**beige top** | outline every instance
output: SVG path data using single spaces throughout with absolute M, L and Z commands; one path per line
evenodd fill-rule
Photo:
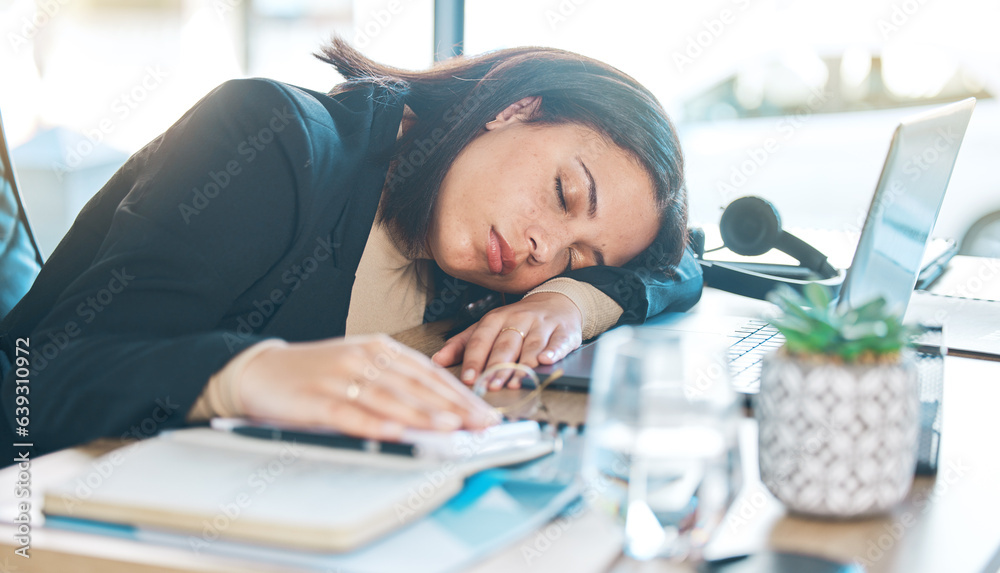
M 345 335 L 384 333 L 393 334 L 419 325 L 423 322 L 424 310 L 431 301 L 433 289 L 423 287 L 430 279 L 429 260 L 410 260 L 396 247 L 385 227 L 377 222 L 370 233 L 356 273 L 356 277 L 352 290 L 345 330 Z

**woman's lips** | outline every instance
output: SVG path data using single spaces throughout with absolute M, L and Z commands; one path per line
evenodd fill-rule
M 491 227 L 487 247 L 487 256 L 489 268 L 492 274 L 506 275 L 513 271 L 517 264 L 514 252 L 509 243 L 505 240 L 501 234 Z
M 488 264 L 490 272 L 494 274 L 500 274 L 503 269 L 503 263 L 501 253 L 500 240 L 498 235 L 491 226 L 488 238 L 488 242 L 486 251 Z

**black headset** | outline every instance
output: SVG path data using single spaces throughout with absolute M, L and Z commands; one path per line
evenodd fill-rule
M 769 291 L 780 283 L 788 284 L 794 288 L 799 288 L 817 279 L 833 286 L 838 286 L 843 275 L 828 262 L 826 256 L 804 241 L 782 229 L 780 217 L 774 205 L 764 199 L 754 196 L 746 196 L 736 200 L 726 207 L 720 221 L 720 232 L 725 247 L 737 254 L 747 256 L 757 256 L 776 248 L 800 261 L 800 267 L 754 263 L 726 263 L 706 261 L 699 256 L 703 269 L 706 285 L 757 298 L 763 299 Z
M 725 247 L 737 254 L 748 256 L 761 255 L 775 248 L 797 259 L 801 265 L 811 270 L 824 279 L 836 276 L 837 272 L 827 260 L 826 256 L 804 241 L 782 229 L 780 217 L 774 205 L 764 199 L 754 196 L 746 196 L 733 201 L 724 211 L 720 221 L 720 231 Z

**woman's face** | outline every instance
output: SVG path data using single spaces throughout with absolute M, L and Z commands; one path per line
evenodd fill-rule
M 535 125 L 525 122 L 537 98 L 526 98 L 506 110 L 460 153 L 444 177 L 432 216 L 427 245 L 433 259 L 447 274 L 501 292 L 522 293 L 567 270 L 602 264 L 620 267 L 649 246 L 658 232 L 659 216 L 651 179 L 635 160 L 591 129 L 577 124 Z

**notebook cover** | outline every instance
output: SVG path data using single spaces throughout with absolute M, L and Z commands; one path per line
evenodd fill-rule
M 383 573 L 387 571 L 406 571 L 410 573 L 444 573 L 463 570 L 505 547 L 527 537 L 562 513 L 570 516 L 581 507 L 580 483 L 540 483 L 531 481 L 495 479 L 496 472 L 482 480 L 470 479 L 462 493 L 428 515 L 357 550 L 339 554 L 268 547 L 220 539 L 208 542 L 196 536 L 151 530 L 97 521 L 57 516 L 46 518 L 45 526 L 84 533 L 116 537 L 186 549 L 194 552 L 234 557 L 322 571 L 336 571 L 340 573 Z
M 348 551 L 418 519 L 447 501 L 462 488 L 465 476 L 484 467 L 533 459 L 552 450 L 551 443 L 523 449 L 515 458 L 470 459 L 463 463 L 444 463 L 255 439 L 202 428 L 173 432 L 106 454 L 94 466 L 111 468 L 94 488 L 86 480 L 93 471 L 45 491 L 44 511 L 49 515 L 110 522 L 118 525 L 165 529 L 188 534 L 196 539 L 208 530 L 213 536 L 307 550 Z

